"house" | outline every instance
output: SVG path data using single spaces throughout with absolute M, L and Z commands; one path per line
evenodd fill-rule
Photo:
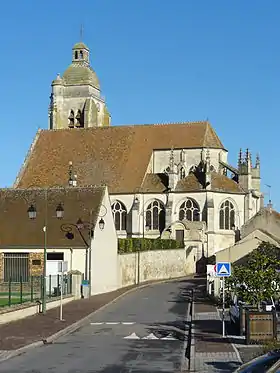
M 241 239 L 234 245 L 216 253 L 216 262 L 229 262 L 233 264 L 236 263 L 242 264 L 246 260 L 247 256 L 263 242 L 267 242 L 275 246 L 280 248 L 280 214 L 272 208 L 272 204 L 270 202 L 267 206 L 261 209 L 250 219 L 245 223 L 241 229 Z M 215 295 L 218 295 L 221 287 L 220 280 L 216 278 L 214 281 L 215 283 L 214 287 Z
M 43 276 L 44 260 L 46 258 L 46 276 L 58 273 L 58 262 L 64 261 L 68 263 L 68 271 L 79 270 L 91 284 L 91 293 L 95 294 L 114 290 L 119 287 L 118 261 L 117 250 L 117 239 L 107 187 L 103 186 L 92 186 L 88 187 L 67 188 L 57 187 L 52 188 L 8 189 L 0 189 L 0 281 L 29 282 L 32 276 Z

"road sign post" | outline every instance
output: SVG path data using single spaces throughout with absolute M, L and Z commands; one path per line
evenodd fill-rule
M 225 337 L 225 277 L 230 277 L 231 275 L 231 263 L 227 262 L 217 262 L 215 266 L 216 276 L 222 278 L 222 336 Z
M 64 262 L 66 261 L 62 262 L 59 262 L 58 265 L 58 272 L 60 272 L 61 276 L 60 293 L 60 321 L 64 321 L 63 316 L 63 301 L 64 281 L 64 273 L 66 273 L 68 269 L 68 262 Z

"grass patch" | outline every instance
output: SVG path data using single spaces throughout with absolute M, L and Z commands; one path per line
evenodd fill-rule
M 0 298 L 0 307 L 10 306 L 9 305 L 9 298 Z M 20 297 L 12 297 L 11 300 L 11 305 L 20 304 L 21 304 L 21 302 Z M 23 298 L 22 300 L 22 304 L 23 303 L 30 301 L 30 299 L 28 298 Z
M 9 292 L 1 292 L 0 290 L 0 297 L 9 296 Z M 20 297 L 20 292 L 11 292 L 11 296 Z M 23 292 L 22 295 L 25 296 L 29 296 L 30 294 L 30 292 Z

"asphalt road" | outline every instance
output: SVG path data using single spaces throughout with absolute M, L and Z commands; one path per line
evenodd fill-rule
M 0 363 L 0 372 L 11 373 L 111 373 L 146 373 L 179 372 L 185 352 L 185 332 L 188 328 L 186 320 L 187 304 L 187 295 L 185 290 L 192 287 L 192 283 L 186 280 L 152 285 L 138 290 L 127 295 L 93 316 L 87 325 L 70 335 L 63 337 L 52 344 L 32 349 L 22 355 Z

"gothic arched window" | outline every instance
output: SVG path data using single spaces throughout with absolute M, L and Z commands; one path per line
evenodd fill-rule
M 68 118 L 69 120 L 69 127 L 72 128 L 74 127 L 74 122 L 75 118 L 74 116 L 74 112 L 75 111 L 71 110 Z
M 149 204 L 146 210 L 145 218 L 146 222 L 146 226 L 147 226 L 152 230 L 159 230 L 160 232 L 164 230 L 165 228 L 165 209 L 163 203 L 157 200 L 155 200 Z
M 180 179 L 184 179 L 186 176 L 185 170 L 184 167 L 181 167 L 179 175 L 180 177 Z
M 199 206 L 196 201 L 195 201 L 191 199 L 188 199 L 182 203 L 179 209 L 179 220 L 186 220 L 184 219 L 191 221 L 199 221 L 200 219 L 200 211 Z
M 224 201 L 226 202 L 223 202 L 220 208 L 219 215 L 219 223 L 220 229 L 231 230 L 235 225 L 235 211 L 233 203 L 228 200 Z
M 127 211 L 123 203 L 119 202 L 120 201 L 115 201 L 112 205 L 112 211 L 115 224 L 115 227 L 117 231 L 126 230 L 127 215 Z
M 185 151 L 182 149 L 180 153 L 180 161 L 183 162 L 185 161 Z

